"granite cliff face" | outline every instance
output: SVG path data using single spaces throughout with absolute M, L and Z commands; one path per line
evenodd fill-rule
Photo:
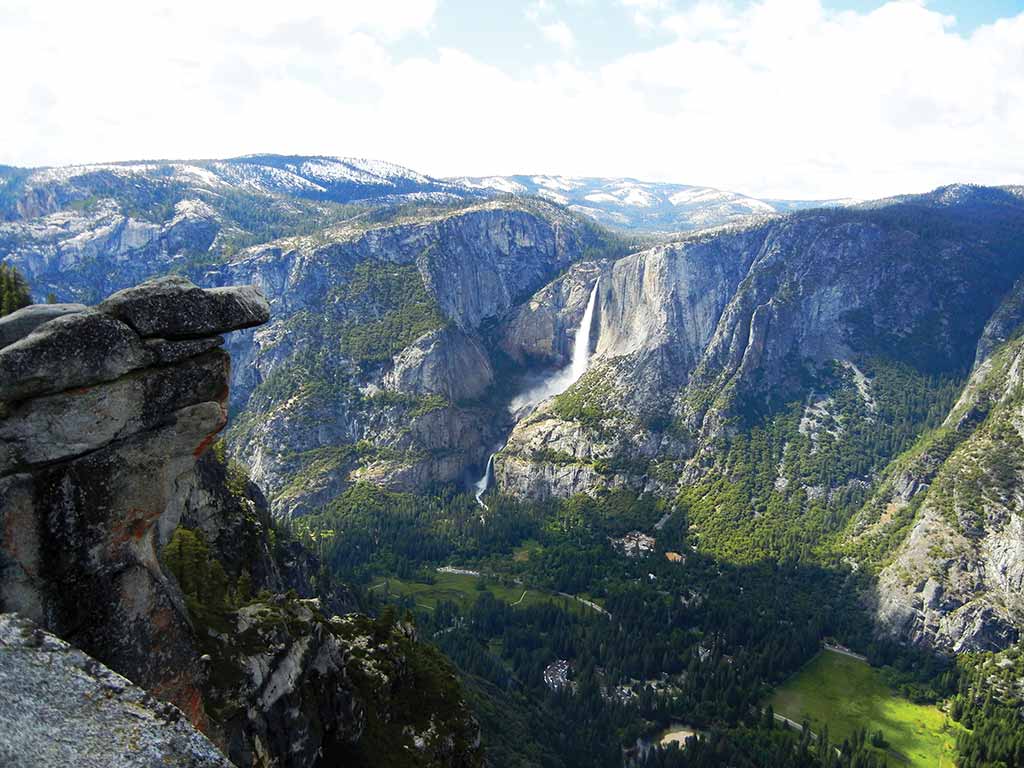
M 0 224 L 0 246 L 41 294 L 54 288 L 60 299 L 93 301 L 103 294 L 173 270 L 205 286 L 252 284 L 259 286 L 273 307 L 273 320 L 258 331 L 232 334 L 227 346 L 237 364 L 231 378 L 231 408 L 241 414 L 228 438 L 230 452 L 242 460 L 270 499 L 275 514 L 289 516 L 310 513 L 353 482 L 368 481 L 405 491 L 438 482 L 463 482 L 501 439 L 507 419 L 493 402 L 494 362 L 490 359 L 491 329 L 514 307 L 585 254 L 608 252 L 613 239 L 554 205 L 530 199 L 481 202 L 482 193 L 463 189 L 391 168 L 367 168 L 349 161 L 263 157 L 209 164 L 132 165 L 39 171 L 7 187 L 7 222 Z
M 195 462 L 225 424 L 229 359 L 215 334 L 268 320 L 268 304 L 253 289 L 207 293 L 178 280 L 166 280 L 116 294 L 103 305 L 52 319 L 0 350 L 0 397 L 5 402 L 0 431 L 4 436 L 0 482 L 4 526 L 2 596 L 4 610 L 18 612 L 109 663 L 138 684 L 177 703 L 198 723 L 206 721 L 198 683 L 201 677 L 189 622 L 177 593 L 160 566 L 158 554 L 185 514 L 182 502 L 196 482 Z M 190 309 L 186 315 L 162 311 L 170 301 Z M 20 323 L 17 313 L 1 321 L 6 326 Z
M 275 513 L 295 515 L 311 511 L 355 481 L 370 481 L 399 490 L 413 490 L 437 482 L 463 482 L 470 467 L 480 465 L 501 435 L 503 418 L 488 399 L 495 375 L 486 337 L 495 322 L 599 241 L 587 226 L 543 204 L 526 207 L 490 203 L 380 228 L 336 230 L 329 245 L 299 242 L 247 251 L 220 270 L 215 281 L 251 281 L 264 287 L 279 319 L 251 336 L 241 336 L 231 347 L 237 359 L 251 361 L 252 380 L 237 380 L 237 402 L 246 409 L 229 441 L 272 500 Z
M 621 443 L 616 453 L 638 464 L 631 483 L 640 488 L 651 479 L 643 464 L 658 455 L 686 461 L 686 477 L 700 476 L 703 461 L 713 461 L 714 441 L 734 431 L 744 412 L 807 394 L 807 374 L 826 362 L 885 355 L 931 373 L 962 369 L 972 357 L 982 329 L 1007 287 L 1021 271 L 1023 257 L 1007 233 L 1021 225 L 1022 199 L 1007 191 L 964 188 L 874 208 L 811 212 L 752 227 L 705 233 L 615 261 L 601 287 L 594 367 L 573 390 L 544 408 L 550 415 L 574 415 L 564 427 L 547 424 L 545 442 L 557 442 L 559 430 L 577 431 L 580 423 L 591 426 L 590 435 L 565 440 L 570 455 L 584 464 L 609 433 Z M 498 462 L 498 473 L 512 489 L 516 480 L 499 467 L 506 458 L 526 459 L 532 437 L 521 436 L 536 420 L 518 427 Z M 579 486 L 549 488 L 554 495 L 567 495 Z M 530 329 L 518 327 L 517 336 L 530 339 Z M 537 313 L 537 334 L 546 321 Z M 990 219 L 974 217 L 980 208 Z
M 369 482 L 408 492 L 448 482 L 468 487 L 498 445 L 493 474 L 498 492 L 537 500 L 620 487 L 657 494 L 687 506 L 693 540 L 717 555 L 742 560 L 750 555 L 736 540 L 764 541 L 765 556 L 786 558 L 827 538 L 854 563 L 892 578 L 892 559 L 926 504 L 910 503 L 883 539 L 864 535 L 912 443 L 941 424 L 973 363 L 978 371 L 1013 338 L 1024 304 L 1007 293 L 1023 271 L 1024 196 L 1019 188 L 946 187 L 925 195 L 766 217 L 692 234 L 637 252 L 558 205 L 527 197 L 483 200 L 442 187 L 402 192 L 357 204 L 319 177 L 320 166 L 265 159 L 199 172 L 175 166 L 159 184 L 144 172 L 111 169 L 28 183 L 0 229 L 0 242 L 41 292 L 56 286 L 59 300 L 92 299 L 127 282 L 175 269 L 206 286 L 257 284 L 274 310 L 271 323 L 230 335 L 232 425 L 226 455 L 242 462 L 278 517 L 314 513 L 354 483 Z M 1007 608 L 944 630 L 931 630 L 972 590 L 985 595 L 998 580 L 991 574 L 982 582 L 960 575 L 942 587 L 951 598 L 926 619 L 908 618 L 917 598 L 894 588 L 884 628 L 938 645 L 1004 643 L 1019 622 Z M 598 278 L 591 369 L 567 391 L 534 407 L 509 408 L 525 387 L 569 363 L 574 334 Z M 104 321 L 91 330 L 98 344 L 125 344 L 130 369 L 154 354 L 186 355 L 148 341 L 137 349 Z M 73 386 L 54 368 L 25 386 Z M 192 376 L 207 376 L 204 359 L 197 345 L 187 353 Z M 88 313 L 71 304 L 55 329 Z M 1013 573 L 1014 555 L 993 555 L 1003 573 Z M 103 365 L 95 375 L 118 379 L 127 373 Z M 949 456 L 923 452 L 936 472 Z M 721 493 L 751 477 L 739 498 Z M 939 562 L 934 550 L 912 573 Z M 235 187 L 251 180 L 244 204 Z M 1011 553 L 1012 536 L 997 547 Z
M 1020 336 L 1021 289 L 1018 284 L 991 319 L 978 346 L 977 363 L 956 405 L 939 428 L 924 437 L 918 450 L 894 463 L 877 493 L 855 520 L 851 536 L 857 543 L 871 543 L 899 536 L 902 542 L 886 560 L 869 601 L 884 631 L 921 645 L 954 651 L 999 650 L 1017 641 L 1024 626 L 1024 513 L 1021 508 L 1024 465 L 1022 461 L 1024 418 L 1024 344 Z
M 923 430 L 945 391 L 978 361 L 967 391 L 1002 392 L 1002 421 L 1013 424 L 1014 366 L 1003 363 L 999 380 L 992 379 L 993 354 L 1005 361 L 1021 316 L 1019 291 L 1007 293 L 1024 268 L 1018 237 L 1024 226 L 1024 205 L 1018 191 L 955 187 L 854 209 L 799 214 L 760 225 L 709 232 L 617 260 L 602 276 L 593 367 L 575 386 L 518 423 L 494 463 L 498 488 L 515 496 L 547 498 L 622 486 L 679 497 L 691 508 L 691 532 L 724 556 L 744 556 L 719 543 L 739 531 L 754 537 L 786 527 L 776 514 L 764 519 L 772 504 L 802 514 L 823 508 L 832 521 L 854 518 L 848 540 L 849 561 L 881 572 L 875 601 L 881 631 L 927 645 L 959 650 L 1004 647 L 1016 639 L 1023 621 L 1017 599 L 1022 558 L 1020 528 L 1015 504 L 1016 464 L 994 468 L 991 462 L 1015 461 L 1015 429 L 984 438 L 972 420 L 958 452 L 996 452 L 998 457 L 965 459 L 925 450 L 910 468 L 886 465 Z M 746 512 L 731 510 L 717 483 L 751 481 L 734 473 L 754 429 L 780 436 L 768 484 L 753 491 Z M 513 338 L 527 339 L 529 349 L 544 349 L 553 311 L 538 308 L 569 292 L 571 273 L 520 308 Z M 917 498 L 937 474 L 949 477 L 945 506 Z M 872 457 L 835 472 L 844 455 L 840 440 Z M 946 423 L 980 412 L 962 401 Z M 906 414 L 906 397 L 917 386 L 923 403 Z M 865 534 L 862 528 L 882 516 L 881 533 Z M 964 493 L 964 482 L 985 490 L 981 497 Z M 859 515 L 855 500 L 876 489 Z M 898 411 L 901 427 L 883 424 Z M 889 429 L 882 442 L 870 435 Z M 996 492 L 995 477 L 1007 485 Z
M 355 615 L 327 620 L 320 607 L 345 613 L 355 606 L 343 590 L 326 588 L 322 600 L 310 599 L 320 567 L 297 543 L 271 539 L 268 507 L 239 464 L 227 460 L 221 447 L 210 450 L 226 423 L 230 361 L 218 334 L 267 322 L 270 305 L 253 287 L 201 290 L 182 278 L 164 278 L 116 293 L 96 308 L 26 309 L 0 320 L 0 409 L 0 611 L 17 613 L 99 660 L 155 697 L 175 705 L 238 766 L 314 766 L 333 753 L 359 766 L 381 749 L 410 749 L 421 765 L 478 765 L 476 726 L 441 665 L 429 664 L 430 674 L 416 675 L 426 651 L 413 641 L 410 630 L 387 618 L 375 622 Z M 401 699 L 415 689 L 442 712 L 429 725 L 403 720 Z

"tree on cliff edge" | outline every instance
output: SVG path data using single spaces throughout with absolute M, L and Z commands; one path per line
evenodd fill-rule
M 4 316 L 32 303 L 27 282 L 18 269 L 5 263 L 0 263 L 0 316 Z

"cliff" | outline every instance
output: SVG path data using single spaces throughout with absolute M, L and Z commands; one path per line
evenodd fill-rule
M 879 578 L 868 599 L 883 632 L 922 645 L 956 652 L 1000 650 L 1018 641 L 1024 624 L 1024 510 L 1021 502 L 1024 492 L 1024 341 L 1020 334 L 1021 287 L 1017 286 L 990 320 L 978 345 L 977 362 L 955 406 L 939 427 L 924 435 L 915 448 L 889 466 L 877 492 L 855 518 L 851 527 L 851 550 L 870 562 L 872 552 L 879 558 Z M 900 542 L 890 550 L 884 542 Z
M 206 287 L 257 284 L 273 308 L 271 321 L 257 330 L 233 334 L 226 344 L 236 363 L 230 378 L 231 408 L 239 415 L 227 437 L 228 452 L 245 463 L 278 516 L 310 514 L 357 480 L 368 480 L 396 490 L 414 490 L 433 483 L 460 482 L 477 472 L 505 431 L 508 419 L 494 391 L 507 385 L 507 369 L 495 380 L 491 330 L 515 307 L 582 257 L 623 252 L 617 240 L 561 207 L 536 199 L 483 200 L 483 192 L 458 188 L 392 166 L 335 159 L 263 156 L 196 164 L 132 164 L 36 171 L 12 183 L 0 227 L 0 249 L 24 272 L 40 297 L 53 289 L 61 301 L 93 302 L 107 293 L 173 270 Z
M 44 176 L 0 231 L 0 240 L 41 291 L 54 286 L 61 300 L 77 301 L 172 268 L 207 286 L 256 283 L 274 309 L 270 323 L 232 334 L 226 344 L 237 363 L 229 377 L 234 422 L 226 437 L 223 466 L 239 460 L 280 518 L 316 513 L 358 480 L 412 493 L 444 483 L 469 488 L 496 445 L 495 490 L 522 499 L 562 498 L 620 487 L 656 494 L 686 511 L 691 544 L 730 561 L 823 559 L 883 575 L 900 617 L 920 599 L 894 586 L 892 563 L 923 506 L 906 506 L 883 536 L 864 536 L 911 450 L 947 419 L 968 376 L 1013 338 L 1024 303 L 1007 295 L 1024 270 L 1024 195 L 1020 188 L 943 187 L 928 194 L 757 219 L 688 235 L 637 252 L 559 206 L 537 199 L 442 200 L 435 196 L 339 208 L 330 200 L 266 189 L 243 201 L 216 195 L 177 166 L 158 184 L 140 169 Z M 574 333 L 599 275 L 591 368 L 571 389 L 528 412 L 511 413 L 508 402 L 531 383 L 568 363 Z M 1019 622 L 1010 611 L 994 612 L 976 630 L 924 631 L 910 619 L 881 617 L 882 629 L 938 645 L 1006 643 Z M 990 577 L 946 594 L 960 594 L 923 622 L 931 627 L 974 591 L 984 595 L 997 580 Z M 289 160 L 260 176 L 261 160 L 243 169 L 261 184 L 307 167 Z M 931 554 L 910 570 L 909 582 L 949 561 Z M 924 450 L 934 472 L 948 456 Z M 1016 554 L 996 557 L 1012 575 Z M 80 312 L 81 304 L 46 311 Z
M 1024 201 L 1019 190 L 954 187 L 845 210 L 817 211 L 701 234 L 619 259 L 602 276 L 596 350 L 590 371 L 572 388 L 518 423 L 494 463 L 499 490 L 523 498 L 565 497 L 623 486 L 667 496 L 687 511 L 691 542 L 727 560 L 834 558 L 878 578 L 868 597 L 881 633 L 918 644 L 956 651 L 1003 648 L 1015 642 L 1024 623 L 1018 596 L 1024 552 L 1020 548 L 1017 348 L 1022 302 L 1018 282 L 1024 263 L 1019 237 L 1024 228 Z M 528 301 L 515 317 L 515 337 L 544 350 L 551 320 L 536 305 L 556 306 L 575 281 L 569 272 Z
M 0 612 L 17 612 L 124 676 L 156 698 L 172 703 L 238 766 L 314 766 L 331 754 L 344 754 L 353 765 L 368 764 L 375 754 L 409 749 L 421 765 L 476 765 L 479 761 L 475 722 L 463 705 L 449 670 L 414 641 L 413 631 L 389 619 L 374 622 L 357 615 L 327 619 L 319 606 L 346 613 L 355 607 L 343 589 L 322 588 L 323 603 L 312 594 L 321 571 L 311 556 L 273 530 L 266 503 L 238 464 L 227 460 L 221 447 L 210 451 L 226 422 L 231 362 L 218 334 L 267 322 L 270 306 L 254 287 L 201 290 L 182 278 L 162 278 L 116 293 L 95 308 L 27 309 L 0 320 L 0 438 Z M 426 705 L 412 714 L 402 698 L 416 688 Z
M 210 275 L 215 282 L 254 282 L 265 290 L 274 308 L 275 321 L 255 333 L 240 335 L 231 347 L 237 358 L 252 363 L 235 377 L 235 398 L 244 413 L 230 432 L 228 443 L 269 495 L 276 515 L 301 515 L 315 510 L 356 480 L 368 480 L 396 490 L 412 491 L 435 483 L 463 482 L 500 440 L 507 415 L 491 395 L 498 380 L 489 350 L 492 329 L 510 310 L 573 263 L 587 247 L 600 244 L 601 238 L 578 220 L 542 202 L 487 203 L 375 225 L 360 224 L 330 231 L 327 243 L 299 239 L 248 249 Z

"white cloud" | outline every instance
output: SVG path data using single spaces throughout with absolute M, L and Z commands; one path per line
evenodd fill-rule
M 540 30 L 545 37 L 559 46 L 563 51 L 567 51 L 573 48 L 575 41 L 574 35 L 566 23 L 562 21 L 558 21 L 539 25 Z
M 671 3 L 667 0 L 619 0 L 620 4 L 628 8 L 636 8 L 648 11 L 660 10 L 670 7 Z
M 713 185 L 754 193 L 784 196 L 869 196 L 924 189 L 957 180 L 995 183 L 1024 182 L 1024 59 L 1024 14 L 959 36 L 945 17 L 916 2 L 892 2 L 869 14 L 824 12 L 816 0 L 765 0 L 749 6 L 704 2 L 683 13 L 658 16 L 672 40 L 595 68 L 568 61 L 536 65 L 516 76 L 459 50 L 439 47 L 410 58 L 396 42 L 412 36 L 428 42 L 435 9 L 433 0 L 328 3 L 198 2 L 13 3 L 0 0 L 0 67 L 4 73 L 5 120 L 0 121 L 0 162 L 25 165 L 149 157 L 211 157 L 261 151 L 349 154 L 386 158 L 434 174 L 544 173 L 623 175 Z M 549 6 L 533 21 L 554 23 Z

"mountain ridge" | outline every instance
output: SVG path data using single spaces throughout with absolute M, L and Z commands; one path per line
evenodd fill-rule
M 647 232 L 674 233 L 717 226 L 753 217 L 783 213 L 810 208 L 853 204 L 854 200 L 787 200 L 758 198 L 740 193 L 707 186 L 664 182 L 651 182 L 628 177 L 565 176 L 541 174 L 518 174 L 508 176 L 452 177 L 453 181 L 473 188 L 509 194 L 532 194 L 562 204 L 607 226 Z
M 46 210 L 46 187 L 109 174 L 145 178 L 147 174 L 184 184 L 212 188 L 230 186 L 261 193 L 290 195 L 309 200 L 348 203 L 375 200 L 468 200 L 500 194 L 535 195 L 565 206 L 602 224 L 631 231 L 664 234 L 717 226 L 752 216 L 776 214 L 820 206 L 851 204 L 851 200 L 797 200 L 763 199 L 707 186 L 673 183 L 651 182 L 625 177 L 579 177 L 536 174 L 476 177 L 433 177 L 390 162 L 364 158 L 323 155 L 282 155 L 259 153 L 227 158 L 138 160 L 36 168 L 0 167 L 0 213 L 9 219 L 18 212 L 3 202 L 20 188 L 31 191 L 39 200 L 23 203 L 23 214 L 37 214 Z

